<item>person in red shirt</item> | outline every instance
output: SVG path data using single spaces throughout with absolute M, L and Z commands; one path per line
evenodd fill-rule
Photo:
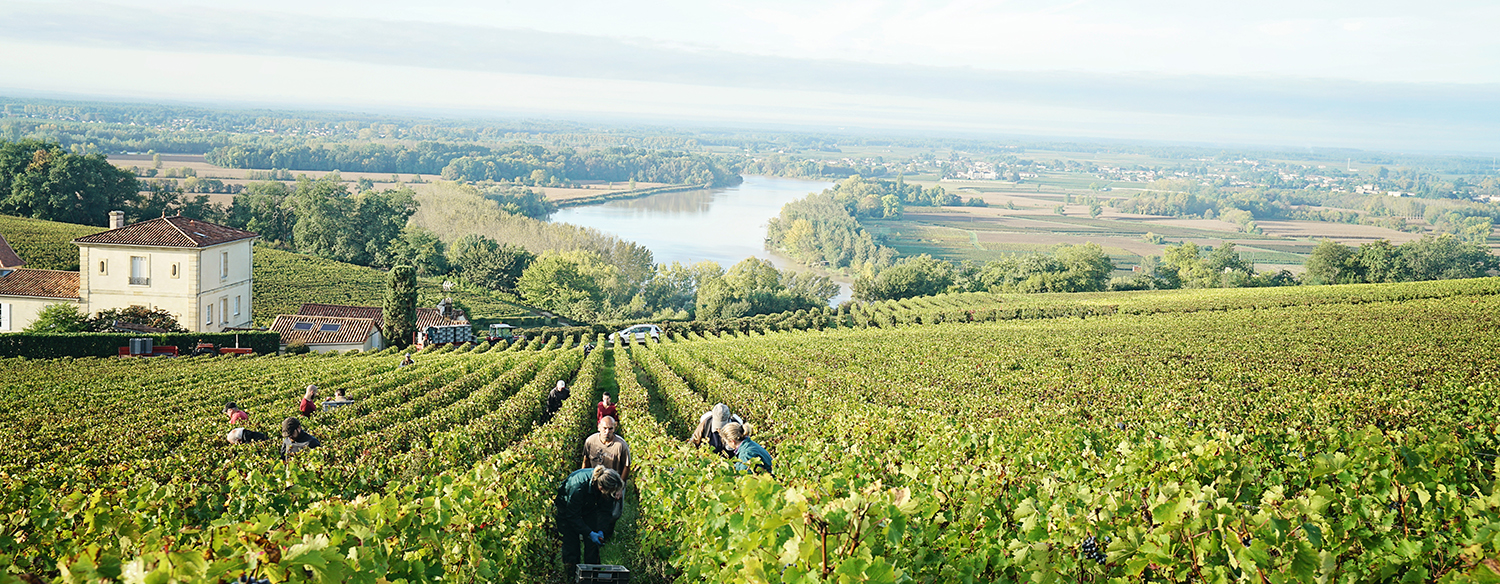
M 299 402 L 298 409 L 303 416 L 311 416 L 317 409 L 316 399 L 317 395 L 317 385 L 308 385 L 303 399 Z
M 231 424 L 243 422 L 248 420 L 248 413 L 238 407 L 235 402 L 228 402 L 225 407 L 225 412 L 228 416 Z
M 605 392 L 600 403 L 596 405 L 596 423 L 607 416 L 618 420 L 617 408 L 617 404 L 612 403 L 610 395 Z

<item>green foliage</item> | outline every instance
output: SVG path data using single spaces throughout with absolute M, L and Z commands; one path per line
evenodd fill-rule
M 977 291 L 1036 293 L 1045 292 L 1083 292 L 1104 290 L 1114 269 L 1112 261 L 1098 244 L 1088 243 L 1080 246 L 1059 245 L 1049 254 L 1029 254 L 1011 257 L 978 265 L 968 265 L 954 278 L 962 289 Z
M 139 188 L 134 174 L 111 165 L 101 154 L 78 155 L 65 152 L 59 144 L 32 140 L 0 141 L 0 213 L 46 220 L 92 225 L 107 225 L 110 210 L 124 210 L 137 202 Z
M 74 271 L 78 270 L 79 254 L 77 246 L 68 243 L 74 239 L 100 232 L 103 228 L 0 215 L 0 233 L 29 268 Z
M 879 245 L 859 223 L 854 214 L 828 190 L 785 205 L 778 216 L 770 220 L 767 230 L 767 238 L 770 245 L 807 264 L 827 266 L 834 269 L 849 268 L 857 271 L 882 268 L 892 263 L 896 255 L 895 250 Z M 883 209 L 876 197 L 873 209 Z
M 479 235 L 466 235 L 453 244 L 449 251 L 451 255 L 449 262 L 458 278 L 473 285 L 489 289 L 514 292 L 519 279 L 535 259 L 535 255 L 521 247 L 510 244 L 502 246 L 493 240 Z
M 618 147 L 579 152 L 572 149 L 551 150 L 535 144 L 511 144 L 494 148 L 490 155 L 457 157 L 441 170 L 443 178 L 470 182 L 487 181 L 504 182 L 511 181 L 532 186 L 557 186 L 559 180 L 578 180 L 639 181 L 675 184 L 702 184 L 721 186 L 736 184 L 742 180 L 738 174 L 726 167 L 720 158 L 692 153 Z
M 854 282 L 854 295 L 856 299 L 868 301 L 897 299 L 938 294 L 947 291 L 954 283 L 954 269 L 952 264 L 922 254 L 918 256 L 902 258 L 893 265 L 882 270 L 875 277 L 861 276 Z
M 1419 240 L 1398 245 L 1382 240 L 1361 245 L 1356 249 L 1327 240 L 1320 242 L 1310 256 L 1307 264 L 1309 281 L 1317 284 L 1401 282 L 1481 277 L 1500 268 L 1500 256 L 1493 255 L 1484 244 L 1465 241 L 1457 236 L 1444 234 L 1435 237 L 1427 236 Z
M 557 210 L 557 205 L 545 197 L 545 193 L 522 187 L 509 187 L 489 186 L 482 190 L 484 197 L 496 203 L 501 210 L 511 214 L 524 216 L 540 220 L 546 220 L 549 215 Z
M 409 217 L 417 210 L 413 193 L 407 189 L 349 195 L 344 184 L 326 178 L 315 181 L 301 180 L 290 199 L 297 218 L 293 228 L 293 238 L 299 251 L 344 262 L 390 268 L 392 264 L 391 243 L 401 238 Z
M 793 272 L 777 270 L 769 261 L 755 258 L 748 258 L 736 264 L 718 278 L 708 274 L 700 281 L 696 301 L 696 319 L 726 319 L 807 309 L 825 306 L 837 291 L 837 287 L 825 277 L 799 275 Z
M 293 242 L 293 230 L 296 220 L 290 200 L 292 192 L 284 183 L 271 181 L 251 182 L 244 191 L 234 197 L 229 213 L 228 224 L 260 234 L 265 243 L 289 245 Z
M 29 332 L 0 334 L 0 357 L 23 357 L 29 359 L 52 359 L 72 357 L 108 357 L 117 355 L 119 347 L 127 347 L 131 338 L 153 337 L 155 346 L 161 347 L 170 345 L 178 347 L 179 355 L 189 355 L 199 340 L 213 343 L 220 347 L 247 347 L 260 354 L 275 354 L 279 348 L 280 334 L 273 332 L 254 331 L 235 333 L 169 333 L 163 334 L 79 332 L 71 333 L 35 333 Z
M 581 250 L 563 253 L 544 253 L 527 267 L 516 282 L 516 289 L 528 304 L 578 320 L 587 321 L 598 320 L 614 312 L 614 302 L 627 287 L 617 267 L 602 261 L 597 255 Z
M 473 186 L 443 183 L 418 195 L 420 205 L 410 224 L 437 234 L 450 247 L 465 237 L 481 237 L 494 240 L 500 247 L 515 246 L 534 254 L 580 250 L 591 252 L 619 270 L 632 289 L 638 287 L 653 275 L 655 268 L 650 249 L 595 230 L 572 225 L 546 222 L 504 212 L 495 202 L 484 198 Z M 450 264 L 458 267 L 453 260 L 457 254 L 450 249 Z
M 416 311 L 417 291 L 415 270 L 409 266 L 397 266 L 390 271 L 387 283 L 386 296 L 383 304 L 382 335 L 386 342 L 399 347 L 404 347 L 410 344 L 416 329 Z
M 461 156 L 484 155 L 492 152 L 489 148 L 476 144 L 454 144 L 425 141 L 413 145 L 370 143 L 304 143 L 294 140 L 273 140 L 257 144 L 251 143 L 222 146 L 208 151 L 205 157 L 210 164 L 231 168 L 308 170 L 395 173 L 438 174 L 453 159 Z
M 5 572 L 50 581 L 93 579 L 232 580 L 244 575 L 283 581 L 561 581 L 550 527 L 555 483 L 577 465 L 577 446 L 590 431 L 597 391 L 617 385 L 622 429 L 634 456 L 630 499 L 618 536 L 635 581 L 896 582 L 1091 581 L 1471 581 L 1500 556 L 1493 528 L 1500 518 L 1492 468 L 1497 342 L 1486 320 L 1500 309 L 1500 279 L 1402 284 L 1040 296 L 970 294 L 853 304 L 837 313 L 813 309 L 789 319 L 874 317 L 902 324 L 962 310 L 1096 310 L 1055 320 L 789 333 L 675 331 L 644 347 L 557 350 L 585 338 L 517 343 L 512 351 L 435 350 L 398 369 L 399 353 L 301 358 L 0 360 L 0 402 L 26 404 L 0 420 L 9 447 L 0 460 L 0 530 Z M 303 420 L 325 445 L 282 462 L 275 441 L 231 446 L 222 440 L 224 401 L 235 401 L 252 413 L 246 428 L 271 432 L 309 380 L 350 391 L 356 403 Z M 777 476 L 749 475 L 681 440 L 709 404 L 721 400 L 751 422 L 776 460 Z M 546 391 L 562 378 L 575 392 L 551 421 L 537 424 Z
M 108 309 L 99 311 L 93 316 L 89 318 L 88 331 L 103 332 L 110 330 L 114 322 L 138 324 L 166 330 L 170 332 L 189 332 L 178 323 L 175 315 L 163 309 L 158 308 L 154 309 L 136 305 L 120 309 Z
M 77 333 L 86 331 L 90 329 L 88 317 L 81 312 L 77 304 L 62 302 L 47 305 L 39 312 L 37 318 L 23 331 L 27 333 Z
M 449 273 L 450 269 L 443 242 L 435 235 L 421 227 L 407 226 L 402 231 L 400 237 L 390 242 L 390 248 L 386 253 L 386 261 L 399 265 L 412 265 L 418 276 L 441 276 Z

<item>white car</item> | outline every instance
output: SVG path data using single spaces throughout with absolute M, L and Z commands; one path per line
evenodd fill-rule
M 656 325 L 648 324 L 636 325 L 609 335 L 608 340 L 613 343 L 617 337 L 622 338 L 628 338 L 633 336 L 634 340 L 644 342 L 648 337 L 652 340 L 660 341 L 661 328 Z

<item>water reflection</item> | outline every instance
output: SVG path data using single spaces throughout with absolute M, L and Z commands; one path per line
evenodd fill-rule
M 667 193 L 636 199 L 562 209 L 552 215 L 550 220 L 594 228 L 640 244 L 651 250 L 657 263 L 714 261 L 727 268 L 748 257 L 766 258 L 782 269 L 808 269 L 772 253 L 764 247 L 765 230 L 769 220 L 778 215 L 784 204 L 833 186 L 831 182 L 755 176 L 747 176 L 742 184 L 732 187 Z M 834 303 L 850 298 L 850 282 L 837 277 L 841 290 Z

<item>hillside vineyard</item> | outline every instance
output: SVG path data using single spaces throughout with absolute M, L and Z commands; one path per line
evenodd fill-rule
M 1489 279 L 1424 284 L 1343 286 L 1252 292 L 1079 297 L 1077 311 L 1061 310 L 1056 296 L 1036 315 L 1003 299 L 978 295 L 871 305 L 833 319 L 823 330 L 676 335 L 643 345 L 605 347 L 603 337 L 428 349 L 403 369 L 399 352 L 336 356 L 0 360 L 0 444 L 0 584 L 27 580 L 226 581 L 246 576 L 279 582 L 562 581 L 551 499 L 594 425 L 594 405 L 606 389 L 619 398 L 620 430 L 635 456 L 620 552 L 636 581 L 858 582 L 1131 581 L 1171 582 L 1464 581 L 1493 578 L 1500 547 L 1500 493 L 1495 492 L 1500 361 L 1500 281 Z M 324 446 L 281 460 L 278 441 L 228 445 L 223 405 L 233 400 L 252 415 L 245 427 L 275 436 L 308 383 L 349 392 L 356 402 L 303 420 Z M 775 455 L 776 476 L 736 473 L 728 463 L 685 443 L 699 415 L 721 401 L 757 427 L 755 439 Z M 542 424 L 545 395 L 559 378 L 574 389 L 560 412 Z M 1017 320 L 954 323 L 951 314 L 1013 311 Z

